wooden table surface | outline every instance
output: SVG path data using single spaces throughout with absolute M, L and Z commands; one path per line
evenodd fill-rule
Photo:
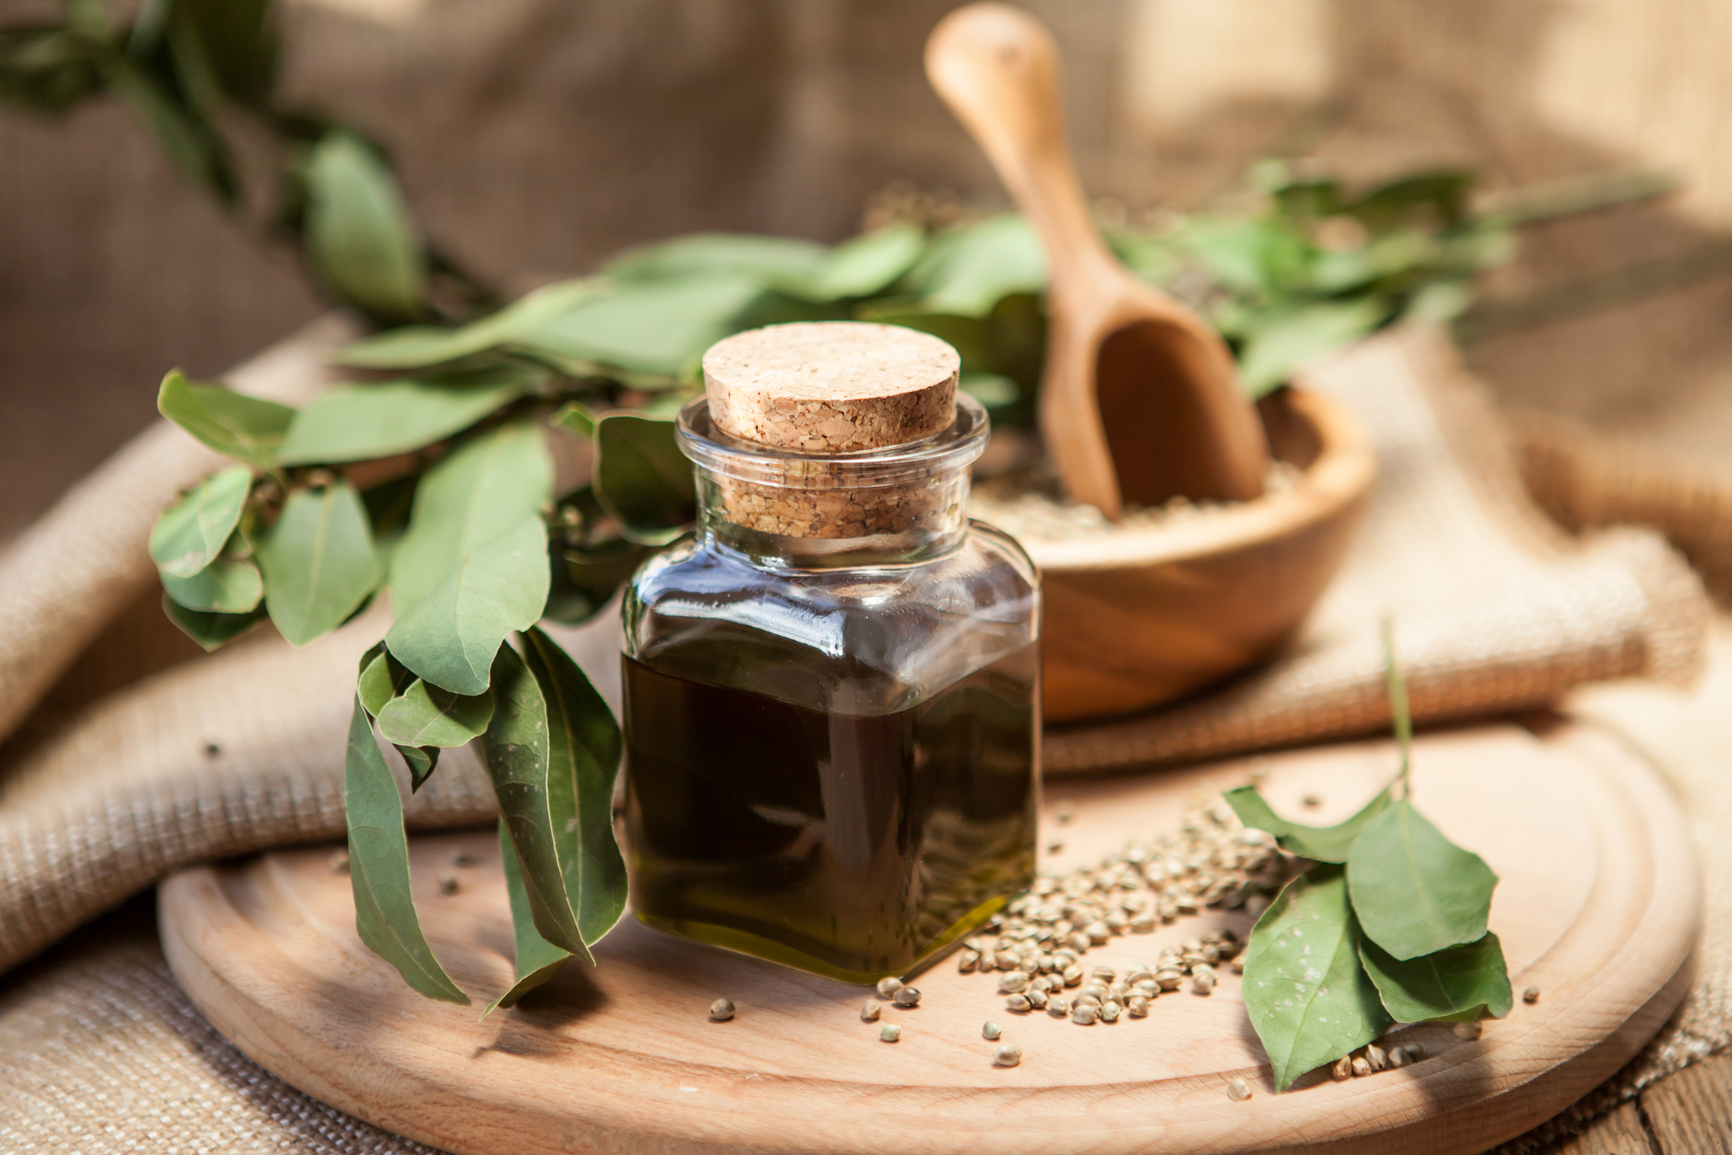
M 1732 1053 L 1721 1053 L 1652 1085 L 1635 1099 L 1592 1124 L 1584 1133 L 1554 1149 L 1557 1155 L 1721 1155 L 1732 1151 Z

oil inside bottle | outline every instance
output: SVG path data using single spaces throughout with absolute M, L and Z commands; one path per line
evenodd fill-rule
M 1033 881 L 1035 867 L 1038 650 L 1032 644 L 996 660 L 906 709 L 875 715 L 827 713 L 762 694 L 673 676 L 626 656 L 626 816 L 632 910 L 647 925 L 847 981 L 866 982 L 903 973 L 976 926 Z

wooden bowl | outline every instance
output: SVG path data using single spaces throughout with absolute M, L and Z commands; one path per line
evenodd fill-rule
M 1339 567 L 1369 499 L 1376 458 L 1364 431 L 1339 406 L 1317 394 L 1287 387 L 1257 405 L 1275 457 L 1304 471 L 1291 489 L 1132 532 L 1023 543 L 1041 571 L 1044 585 L 1043 708 L 1048 723 L 1118 715 L 1166 703 L 1267 658 L 1290 640 Z

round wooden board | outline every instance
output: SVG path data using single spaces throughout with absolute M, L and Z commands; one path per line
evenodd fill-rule
M 1451 837 L 1482 854 L 1502 878 L 1492 912 L 1518 991 L 1534 984 L 1544 993 L 1468 1043 L 1441 1026 L 1404 1028 L 1431 1056 L 1415 1066 L 1336 1084 L 1316 1073 L 1277 1096 L 1232 974 L 1208 997 L 1174 993 L 1156 1000 L 1147 1019 L 1089 1026 L 1005 1012 L 991 976 L 962 975 L 947 961 L 920 977 L 922 1005 L 884 1013 L 905 1030 L 893 1046 L 857 1015 L 865 990 L 663 936 L 627 919 L 599 947 L 596 970 L 573 964 L 515 1010 L 479 1019 L 479 1010 L 510 982 L 512 932 L 491 831 L 415 838 L 415 891 L 433 947 L 478 1003 L 468 1009 L 421 999 L 356 939 L 348 877 L 330 870 L 330 846 L 272 853 L 238 866 L 189 869 L 161 886 L 162 937 L 174 972 L 197 1006 L 240 1049 L 295 1087 L 379 1126 L 454 1152 L 489 1155 L 571 1151 L 924 1153 L 1328 1151 L 1332 1152 L 1478 1152 L 1558 1112 L 1616 1071 L 1653 1035 L 1684 994 L 1700 910 L 1700 877 L 1679 808 L 1652 771 L 1605 736 L 1552 718 L 1429 734 L 1416 743 L 1415 799 Z M 1044 832 L 1066 848 L 1048 859 L 1060 865 L 1093 859 L 1132 836 L 1171 831 L 1188 797 L 1244 783 L 1252 759 L 1138 777 L 1053 783 L 1045 803 L 1072 802 L 1074 819 Z M 1389 776 L 1395 755 L 1389 743 L 1362 743 L 1269 755 L 1265 788 L 1279 810 L 1325 823 L 1347 816 Z M 1128 935 L 1086 955 L 1085 966 L 1153 959 L 1159 948 L 1221 925 L 1246 934 L 1248 916 L 1208 910 L 1148 935 Z M 995 1068 L 980 1026 L 995 1018 L 1025 1055 L 1015 1069 Z M 460 850 L 474 857 L 456 895 L 441 895 L 436 881 Z M 720 995 L 739 1005 L 733 1022 L 710 1023 L 706 1007 Z M 1233 1076 L 1248 1079 L 1255 1097 L 1235 1103 L 1223 1091 Z

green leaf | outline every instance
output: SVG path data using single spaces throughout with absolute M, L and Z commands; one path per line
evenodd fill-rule
M 581 549 L 572 548 L 556 551 L 553 560 L 551 588 L 543 617 L 568 625 L 576 625 L 588 620 L 604 608 L 617 590 L 655 550 L 623 539 L 614 540 Z
M 356 929 L 363 943 L 395 968 L 410 986 L 427 997 L 468 1006 L 470 1000 L 448 975 L 427 943 L 412 901 L 409 858 L 401 797 L 376 743 L 366 711 L 357 698 L 353 709 L 345 762 L 345 805 L 349 839 L 350 871 L 356 909 Z
M 906 278 L 924 311 L 976 318 L 985 317 L 1002 298 L 1016 293 L 1038 293 L 1044 290 L 1047 273 L 1044 252 L 1036 235 L 1025 219 L 1016 214 L 1003 214 L 956 227 L 938 235 Z
M 761 278 L 737 273 L 716 273 L 678 280 L 622 283 L 615 291 L 581 303 L 560 316 L 549 319 L 523 335 L 518 343 L 530 350 L 544 350 L 552 355 L 671 377 L 690 367 L 710 345 L 739 328 L 737 321 L 766 289 Z
M 375 718 L 388 702 L 399 695 L 416 680 L 412 672 L 391 656 L 382 640 L 368 650 L 359 663 L 357 694 L 365 709 Z
M 457 695 L 417 679 L 401 695 L 392 699 L 377 712 L 378 729 L 383 737 L 397 746 L 448 748 L 461 747 L 484 732 L 495 709 L 492 693 L 469 696 Z
M 461 360 L 516 341 L 529 331 L 605 291 L 605 282 L 593 278 L 555 283 L 533 291 L 498 312 L 457 329 L 428 326 L 407 326 L 390 330 L 339 349 L 333 356 L 336 363 L 361 368 L 396 370 L 415 370 Z
M 549 981 L 573 954 L 547 941 L 536 931 L 532 909 L 506 823 L 502 819 L 499 825 L 499 843 L 513 923 L 515 946 L 514 964 L 515 976 L 513 985 L 482 1013 L 483 1020 L 495 1010 L 513 1006 L 529 991 Z
M 662 544 L 675 538 L 695 517 L 695 483 L 692 465 L 678 449 L 674 421 L 618 413 L 602 416 L 596 430 L 595 493 L 605 508 L 620 520 L 632 540 L 647 544 Z
M 1245 826 L 1274 834 L 1283 849 L 1312 861 L 1337 864 L 1346 863 L 1354 843 L 1367 823 L 1390 804 L 1392 796 L 1389 787 L 1380 792 L 1360 811 L 1345 821 L 1332 827 L 1310 827 L 1289 822 L 1277 816 L 1255 787 L 1247 786 L 1224 792 L 1223 797 Z
M 199 108 L 165 85 L 165 78 L 126 54 L 109 54 L 104 65 L 109 86 L 156 137 L 164 152 L 184 178 L 207 189 L 225 205 L 233 205 L 238 190 L 225 144 Z
M 180 605 L 165 593 L 162 602 L 164 612 L 174 625 L 208 652 L 218 649 L 266 619 L 266 614 L 262 606 L 244 614 L 215 613 L 192 610 Z
M 630 250 L 612 259 L 603 269 L 607 276 L 621 282 L 683 280 L 724 275 L 748 278 L 761 285 L 803 285 L 822 275 L 831 257 L 823 245 L 793 238 L 723 233 L 694 233 Z
M 306 227 L 307 250 L 323 281 L 338 297 L 375 317 L 403 320 L 421 313 L 427 278 L 427 260 L 392 172 L 373 149 L 353 133 L 338 130 L 325 135 L 315 147 L 306 169 L 308 204 Z
M 173 601 L 190 610 L 231 614 L 247 614 L 258 606 L 263 596 L 263 583 L 258 567 L 252 560 L 219 558 L 191 577 L 180 577 L 166 573 L 160 575 L 164 590 Z
M 276 78 L 278 46 L 270 18 L 270 0 L 176 0 L 173 15 L 187 22 L 196 32 L 214 79 L 225 96 L 242 105 L 265 108 Z
M 589 406 L 577 401 L 568 401 L 548 419 L 552 425 L 562 428 L 581 438 L 588 439 L 594 436 L 599 419 Z
M 298 413 L 277 456 L 282 465 L 338 463 L 386 457 L 419 449 L 460 432 L 524 394 L 522 378 L 499 384 L 458 386 L 413 380 L 336 387 L 320 395 Z
M 365 510 L 356 489 L 345 481 L 338 481 L 320 490 L 301 490 L 290 495 L 278 519 L 258 543 L 257 551 L 266 586 L 265 602 L 273 623 L 292 645 L 303 646 L 334 629 L 356 610 L 380 582 L 380 568 Z
M 393 610 L 400 621 L 413 612 L 417 604 L 448 578 L 477 546 L 532 515 L 552 499 L 553 465 L 539 428 L 527 422 L 510 424 L 467 441 L 425 473 L 416 491 L 410 525 L 391 556 L 390 590 Z
M 14 27 L 0 30 L 0 101 L 42 113 L 55 114 L 65 111 L 79 102 L 104 90 L 104 80 L 99 64 L 101 52 L 87 39 L 63 27 Z
M 1240 353 L 1239 364 L 1244 388 L 1254 397 L 1260 397 L 1287 382 L 1294 373 L 1326 355 L 1350 345 L 1376 329 L 1388 315 L 1388 307 L 1381 299 L 1373 297 L 1345 303 L 1316 303 L 1270 317 L 1259 318 Z
M 460 695 L 480 695 L 489 686 L 489 670 L 507 632 L 526 629 L 538 620 L 547 599 L 550 578 L 547 531 L 539 516 L 528 515 L 496 537 L 473 548 L 449 577 L 394 623 L 385 640 L 391 653 L 427 682 Z
M 1277 1090 L 1286 1090 L 1299 1076 L 1376 1039 L 1392 1023 L 1358 957 L 1359 933 L 1341 866 L 1323 864 L 1314 866 L 1286 886 L 1255 925 L 1246 953 L 1243 993 L 1252 1024 L 1270 1057 Z
M 1353 905 L 1367 936 L 1398 960 L 1407 960 L 1480 939 L 1486 934 L 1491 898 L 1498 878 L 1479 856 L 1454 845 L 1404 798 L 1372 819 L 1354 844 L 1346 868 Z
M 237 393 L 220 386 L 192 384 L 177 368 L 164 377 L 158 396 L 158 411 L 202 443 L 230 457 L 262 470 L 275 466 L 275 454 L 296 413 L 292 407 Z
M 852 238 L 831 251 L 805 291 L 820 300 L 868 297 L 883 291 L 910 270 L 925 249 L 925 233 L 915 225 L 903 223 Z
M 1399 177 L 1373 189 L 1342 207 L 1341 211 L 1356 217 L 1372 229 L 1390 228 L 1411 219 L 1417 213 L 1428 213 L 1435 219 L 1430 223 L 1452 225 L 1460 223 L 1467 217 L 1469 196 L 1476 178 L 1470 170 L 1439 170 Z
M 617 924 L 625 909 L 627 886 L 625 865 L 614 831 L 612 806 L 615 780 L 622 753 L 622 735 L 609 707 L 574 660 L 538 627 L 523 633 L 523 659 L 539 685 L 548 715 L 550 749 L 548 791 L 561 872 L 585 945 L 597 943 Z
M 500 807 L 518 861 L 537 932 L 547 941 L 593 964 L 588 947 L 616 923 L 624 901 L 623 864 L 611 828 L 611 785 L 617 756 L 618 736 L 610 715 L 581 676 L 554 664 L 551 641 L 525 637 L 530 665 L 507 645 L 499 650 L 494 673 L 498 707 L 483 744 Z
M 1479 940 L 1409 960 L 1397 960 L 1368 939 L 1360 942 L 1360 957 L 1366 971 L 1379 991 L 1384 1006 L 1395 1021 L 1404 1023 L 1476 1021 L 1484 1017 L 1503 1018 L 1513 1006 L 1512 988 L 1498 936 L 1489 932 Z
M 411 775 L 411 790 L 416 793 L 431 776 L 438 764 L 440 748 L 432 746 L 424 747 L 398 745 L 394 747 L 404 759 Z
M 160 517 L 150 534 L 148 551 L 161 572 L 175 577 L 190 578 L 215 560 L 239 522 L 251 486 L 251 471 L 244 467 L 230 467 L 208 477 L 190 490 Z

